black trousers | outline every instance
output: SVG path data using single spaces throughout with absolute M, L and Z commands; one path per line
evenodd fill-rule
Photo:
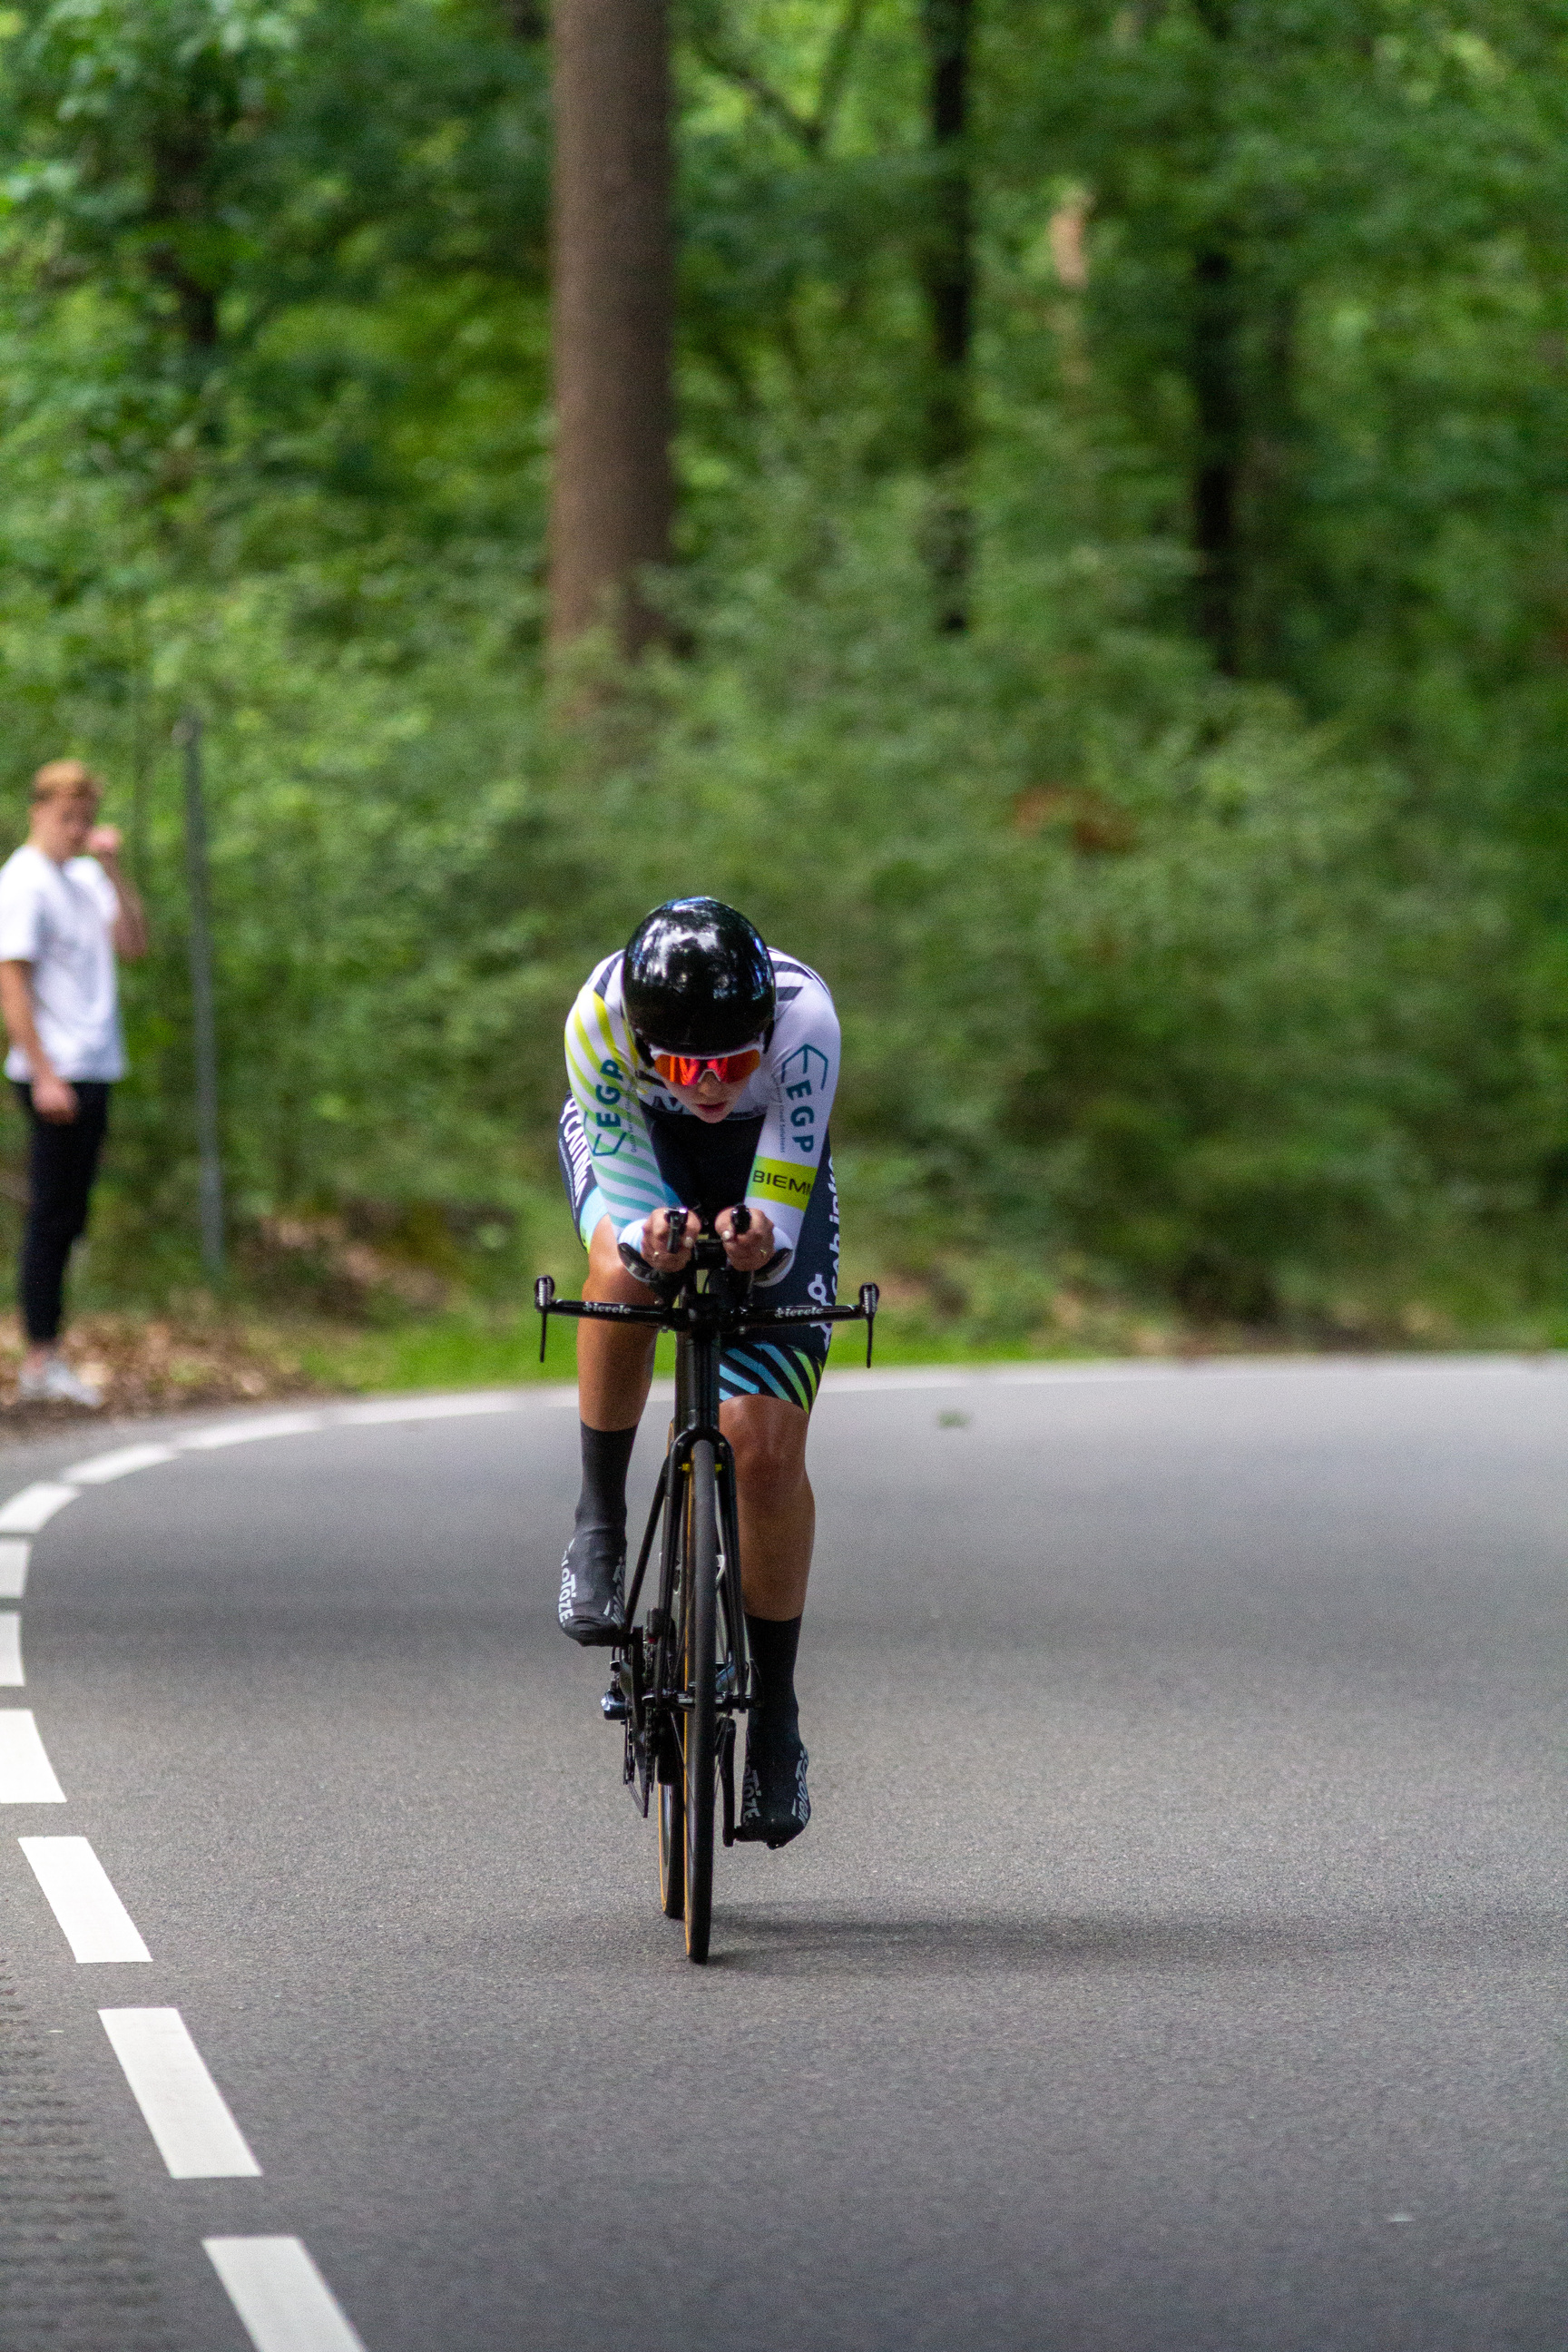
M 96 1174 L 107 1128 L 110 1087 L 106 1081 L 71 1081 L 79 1102 L 76 1119 L 64 1123 L 44 1120 L 33 1108 L 31 1085 L 16 1083 L 16 1092 L 30 1124 L 28 1205 L 20 1250 L 18 1286 L 26 1337 L 30 1343 L 53 1342 L 61 1324 L 64 1278 L 71 1249 L 87 1227 L 90 1190 Z

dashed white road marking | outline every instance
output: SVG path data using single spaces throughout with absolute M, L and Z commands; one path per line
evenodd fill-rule
M 302 2242 L 291 2237 L 230 2237 L 204 2239 L 203 2244 L 258 2352 L 364 2352 L 363 2342 L 346 2317 Z
M 16 1611 L 2 1611 L 0 1614 L 0 1687 L 22 1687 L 25 1682 L 20 1643 L 20 1616 Z
M 18 1842 L 79 1963 L 150 1963 L 151 1955 L 89 1841 L 85 1836 L 23 1836 Z
M 36 1534 L 58 1511 L 77 1497 L 77 1486 L 53 1482 L 40 1482 L 26 1486 L 9 1498 L 0 1509 L 0 1534 Z
M 170 1444 L 149 1442 L 129 1445 L 90 1457 L 62 1473 L 63 1478 L 75 1485 L 95 1485 L 103 1484 L 141 1469 L 177 1458 L 177 1449 Z
M 100 2009 L 99 2014 L 150 2131 L 171 2175 L 176 2179 L 257 2177 L 261 2171 L 177 2010 L 173 2008 Z
M 24 1594 L 28 1561 L 31 1547 L 27 1541 L 13 1538 L 0 1538 L 0 1598 L 20 1601 Z
M 26 1804 L 64 1802 L 66 1798 L 50 1763 L 30 1709 L 0 1708 L 0 1803 Z
M 186 1435 L 181 1441 L 182 1450 L 208 1450 L 274 1437 L 316 1431 L 327 1425 L 320 1412 L 286 1412 L 216 1424 Z

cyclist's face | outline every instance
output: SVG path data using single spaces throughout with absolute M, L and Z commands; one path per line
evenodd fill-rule
M 715 1123 L 726 1117 L 749 1083 L 748 1077 L 726 1084 L 721 1081 L 712 1070 L 704 1068 L 695 1086 L 686 1086 L 668 1081 L 669 1089 L 683 1104 L 708 1123 Z

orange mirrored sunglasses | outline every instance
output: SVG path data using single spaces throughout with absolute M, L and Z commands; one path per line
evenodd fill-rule
M 651 1055 L 653 1067 L 667 1083 L 689 1087 L 696 1086 L 703 1073 L 710 1070 L 721 1084 L 731 1085 L 746 1079 L 759 1067 L 762 1057 L 760 1050 L 753 1048 L 723 1055 L 705 1057 L 657 1054 Z

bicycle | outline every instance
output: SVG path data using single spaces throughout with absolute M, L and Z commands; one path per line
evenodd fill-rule
M 602 1702 L 605 1717 L 625 1725 L 624 1779 L 645 1819 L 657 1787 L 659 1897 L 665 1916 L 683 1919 L 687 1957 L 700 1965 L 709 1958 L 716 1809 L 727 1848 L 735 1836 L 734 1753 L 738 1721 L 753 1701 L 743 1610 L 733 1455 L 720 1428 L 720 1362 L 724 1343 L 748 1333 L 830 1322 L 865 1321 L 868 1366 L 879 1294 L 875 1284 L 861 1286 L 858 1304 L 771 1308 L 752 1305 L 753 1276 L 734 1274 L 710 1219 L 697 1226 L 690 1262 L 677 1276 L 662 1277 L 623 1244 L 622 1260 L 657 1296 L 649 1306 L 555 1298 L 553 1278 L 541 1276 L 535 1285 L 543 1361 L 551 1316 L 588 1318 L 673 1331 L 677 1339 L 675 1413 L 612 1658 L 611 1685 Z M 663 1537 L 658 1596 L 641 1625 L 634 1622 L 661 1521 Z M 686 1234 L 685 1216 L 673 1215 L 669 1245 L 677 1252 Z M 736 1231 L 747 1230 L 749 1212 L 735 1211 Z

